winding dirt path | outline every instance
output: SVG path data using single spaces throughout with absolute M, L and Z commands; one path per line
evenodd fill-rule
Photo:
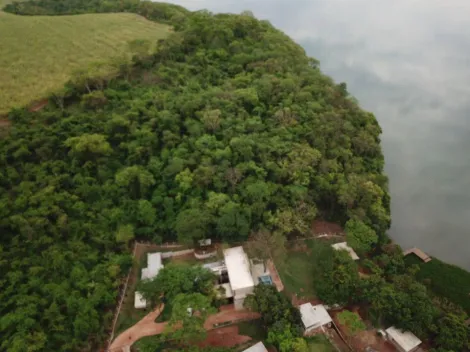
M 148 314 L 136 324 L 122 333 L 114 340 L 109 349 L 110 352 L 130 351 L 130 346 L 142 337 L 157 335 L 163 333 L 167 325 L 167 322 L 155 323 L 155 319 L 160 315 L 164 308 L 164 304 L 160 304 L 155 310 Z M 232 308 L 219 312 L 208 317 L 204 324 L 204 328 L 209 331 L 215 329 L 214 324 L 221 324 L 231 322 L 256 319 L 260 317 L 260 313 L 253 312 L 246 310 L 239 310 L 237 311 Z
M 156 309 L 148 314 L 137 323 L 119 335 L 113 342 L 109 348 L 109 351 L 116 352 L 121 350 L 124 351 L 134 343 L 141 338 L 147 336 L 151 336 L 163 333 L 167 323 L 155 323 L 155 319 L 160 315 L 164 308 L 164 304 L 160 304 Z

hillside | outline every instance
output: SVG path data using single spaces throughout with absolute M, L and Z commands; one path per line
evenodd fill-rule
M 0 349 L 11 351 L 95 351 L 106 336 L 120 281 L 130 266 L 129 245 L 133 239 L 192 242 L 208 236 L 220 242 L 245 241 L 253 231 L 271 231 L 284 236 L 308 234 L 312 220 L 320 216 L 343 224 L 352 217 L 361 229 L 374 232 L 383 240 L 390 221 L 387 179 L 383 174 L 383 157 L 380 146 L 380 128 L 374 116 L 362 110 L 349 95 L 344 84 L 337 85 L 320 71 L 316 60 L 306 56 L 302 48 L 266 21 L 259 21 L 250 15 L 217 15 L 201 12 L 189 15 L 184 24 L 159 45 L 154 55 L 136 57 L 132 71 L 123 70 L 120 77 L 88 76 L 67 85 L 67 95 L 51 100 L 46 110 L 36 113 L 19 110 L 10 113 L 12 125 L 8 136 L 0 140 L 0 233 L 0 272 L 8 273 L 0 283 Z
M 45 97 L 49 93 L 63 86 L 74 71 L 95 62 L 106 62 L 109 58 L 120 55 L 127 50 L 128 42 L 137 39 L 145 39 L 155 43 L 159 39 L 166 37 L 169 32 L 169 26 L 149 21 L 135 14 L 90 14 L 75 16 L 18 16 L 0 11 L 0 45 L 2 49 L 0 55 L 0 114 L 5 113 L 13 107 L 21 107 L 31 102 Z

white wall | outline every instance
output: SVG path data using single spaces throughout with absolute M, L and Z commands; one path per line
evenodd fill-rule
M 240 289 L 234 291 L 234 306 L 236 310 L 239 310 L 244 309 L 243 305 L 244 299 L 245 299 L 247 295 L 252 294 L 254 290 L 254 287 L 248 287 Z

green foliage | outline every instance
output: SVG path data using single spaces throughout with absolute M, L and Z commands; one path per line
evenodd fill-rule
M 204 323 L 208 315 L 215 313 L 216 309 L 211 306 L 211 298 L 199 293 L 180 293 L 174 297 L 171 302 L 172 306 L 172 312 L 165 334 L 167 334 L 169 339 L 179 341 L 185 344 L 191 343 L 198 341 L 204 340 L 206 336 L 206 331 L 204 327 Z
M 341 305 L 356 301 L 356 292 L 359 285 L 359 278 L 357 265 L 347 251 L 335 251 L 329 245 L 319 247 L 317 251 L 317 255 L 313 256 L 314 264 L 313 268 L 314 284 L 314 288 L 319 298 L 328 304 L 339 304 Z
M 275 286 L 269 285 L 257 285 L 254 290 L 254 294 L 248 296 L 245 300 L 245 306 L 261 314 L 262 315 L 262 319 L 266 327 L 276 326 L 278 330 L 284 331 L 286 327 L 295 331 L 300 331 L 301 327 L 301 318 L 299 310 L 293 306 L 289 299 L 283 294 L 278 292 Z
M 129 225 L 123 225 L 119 226 L 119 227 L 116 234 L 116 241 L 120 243 L 124 243 L 127 244 L 131 240 L 134 238 L 134 230 L 133 226 L 128 224 Z
M 65 142 L 65 145 L 71 148 L 71 152 L 77 156 L 83 156 L 87 160 L 100 156 L 104 156 L 111 153 L 112 150 L 109 144 L 106 140 L 106 136 L 99 134 L 84 134 L 80 136 L 68 138 Z
M 263 261 L 264 262 L 271 259 L 281 262 L 286 259 L 286 246 L 285 248 L 286 239 L 284 235 L 279 232 L 271 233 L 265 230 L 260 230 L 251 236 L 249 244 L 247 246 L 247 250 L 250 258 L 255 258 Z
M 401 248 L 397 245 L 390 244 L 382 247 L 382 253 L 374 258 L 374 261 L 383 271 L 385 275 L 390 276 L 399 274 L 403 274 L 405 271 L 405 263 L 403 253 Z
M 216 277 L 211 271 L 200 266 L 180 265 L 169 264 L 159 271 L 158 276 L 151 280 L 144 280 L 139 283 L 137 289 L 142 295 L 146 299 L 154 304 L 159 301 L 160 297 L 164 296 L 166 301 L 173 305 L 174 298 L 180 294 L 200 293 L 210 297 L 214 297 L 214 284 Z
M 392 324 L 404 330 L 409 330 L 420 336 L 425 336 L 428 334 L 436 331 L 435 319 L 438 315 L 438 311 L 429 296 L 425 287 L 409 275 L 394 276 L 391 282 L 377 281 L 375 285 L 366 294 L 368 300 L 374 313 L 382 319 L 384 323 Z
M 307 352 L 309 351 L 306 340 L 293 334 L 289 325 L 282 331 L 269 331 L 267 341 L 272 344 L 278 346 L 280 352 Z
M 470 331 L 463 318 L 452 314 L 448 314 L 439 321 L 438 330 L 438 334 L 436 339 L 436 343 L 442 348 L 450 350 L 461 351 L 469 345 L 470 341 Z
M 429 288 L 435 295 L 446 298 L 453 303 L 461 306 L 470 315 L 470 301 L 469 297 L 470 287 L 470 273 L 457 266 L 445 263 L 435 258 L 433 258 L 429 263 L 415 262 L 419 264 L 420 269 L 416 276 L 418 280 L 419 280 Z M 412 256 L 407 256 L 407 262 L 409 257 Z
M 378 237 L 373 229 L 368 226 L 361 221 L 351 219 L 346 222 L 345 228 L 347 241 L 350 246 L 360 254 L 364 254 L 370 251 L 377 242 L 378 241 Z
M 309 348 L 309 352 L 333 352 L 337 351 L 337 348 L 332 345 L 326 337 L 325 335 L 321 334 L 313 336 L 309 337 L 306 337 L 307 343 Z
M 147 12 L 147 19 L 164 18 L 173 23 L 180 14 L 185 22 L 165 41 L 158 43 L 158 50 L 144 63 L 136 63 L 134 75 L 119 70 L 123 76 L 105 82 L 103 77 L 82 81 L 79 86 L 69 85 L 69 94 L 63 103 L 33 114 L 23 110 L 12 111 L 9 116 L 13 123 L 7 136 L 0 140 L 0 233 L 0 272 L 6 273 L 0 282 L 0 348 L 16 352 L 34 349 L 41 351 L 97 350 L 110 323 L 120 280 L 124 274 L 128 256 L 119 255 L 124 247 L 117 241 L 130 237 L 129 231 L 116 235 L 122 225 L 133 226 L 135 239 L 192 240 L 208 236 L 225 242 L 246 240 L 250 233 L 263 229 L 284 234 L 306 232 L 311 221 L 318 213 L 343 223 L 352 218 L 360 220 L 382 237 L 389 225 L 389 201 L 386 178 L 382 175 L 383 159 L 379 145 L 380 128 L 372 115 L 361 110 L 347 95 L 344 89 L 322 74 L 301 48 L 267 22 L 252 17 L 202 12 L 187 15 L 173 6 L 148 2 L 39 0 L 9 7 L 13 13 L 49 14 L 115 11 Z M 181 272 L 162 269 L 156 280 L 142 283 L 142 292 L 151 301 L 157 301 L 161 292 L 170 300 L 181 293 L 199 293 L 210 295 L 212 280 L 201 268 Z M 357 280 L 355 264 L 341 254 L 334 254 L 333 261 L 325 259 L 318 282 L 326 282 L 322 293 L 335 303 L 349 300 Z M 276 292 L 257 302 L 269 324 L 280 321 L 295 327 L 300 325 L 298 310 Z M 106 98 L 106 104 L 92 109 L 79 103 L 88 90 Z
M 150 20 L 175 25 L 180 25 L 184 22 L 189 11 L 182 7 L 177 5 L 156 2 L 133 0 L 37 0 L 32 1 L 14 1 L 4 7 L 3 11 L 19 15 L 66 15 L 96 13 L 130 12 L 139 14 Z
M 346 310 L 341 311 L 337 316 L 340 323 L 347 328 L 350 334 L 354 336 L 355 335 L 359 332 L 365 330 L 366 326 L 359 315 L 357 313 Z

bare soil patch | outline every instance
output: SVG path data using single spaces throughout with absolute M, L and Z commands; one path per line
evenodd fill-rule
M 217 347 L 233 347 L 245 343 L 253 339 L 249 336 L 239 334 L 239 327 L 235 325 L 231 326 L 215 329 L 208 332 L 207 337 L 204 341 L 197 345 L 201 347 L 206 347 L 210 346 Z
M 312 230 L 313 234 L 322 235 L 320 234 L 335 235 L 344 235 L 344 231 L 342 227 L 338 224 L 322 220 L 315 220 L 312 225 Z

